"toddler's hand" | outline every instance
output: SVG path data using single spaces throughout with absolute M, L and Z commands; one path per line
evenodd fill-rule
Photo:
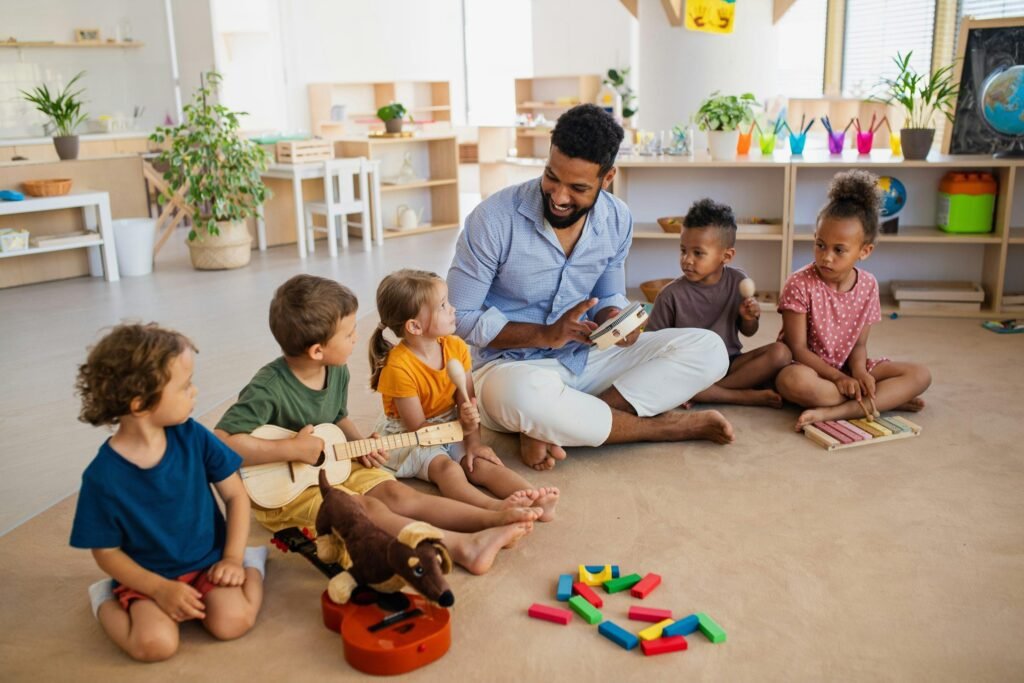
M 841 395 L 851 399 L 860 400 L 861 394 L 861 384 L 855 379 L 845 374 L 834 382 Z
M 503 464 L 491 447 L 481 445 L 477 445 L 468 449 L 466 455 L 466 467 L 471 473 L 473 470 L 474 462 L 477 458 L 489 461 L 499 466 L 503 466 Z
M 460 405 L 458 418 L 463 428 L 464 432 L 472 432 L 476 430 L 480 423 L 480 419 L 479 412 L 476 406 L 477 401 L 474 397 L 471 401 L 465 402 Z
M 166 580 L 151 596 L 160 608 L 173 619 L 178 622 L 194 619 L 205 619 L 205 606 L 201 599 L 201 593 L 190 585 L 174 580 Z
M 292 439 L 293 459 L 302 462 L 313 465 L 317 465 L 324 447 L 324 441 L 314 434 L 312 425 L 305 425 Z
M 384 466 L 388 461 L 388 457 L 386 451 L 382 448 L 382 444 L 378 444 L 378 448 L 365 456 L 360 457 L 359 461 L 364 467 L 371 468 Z M 370 435 L 369 439 L 381 439 L 380 434 L 375 432 Z
M 744 320 L 751 321 L 758 320 L 761 315 L 761 309 L 758 302 L 752 297 L 748 297 L 742 301 L 739 311 L 740 316 Z
M 874 399 L 875 397 L 875 392 L 876 380 L 869 372 L 866 371 L 862 372 L 854 373 L 854 377 L 859 383 L 864 396 Z
M 225 558 L 214 564 L 208 571 L 208 575 L 212 583 L 220 586 L 231 587 L 244 585 L 245 579 L 245 572 L 243 566 L 239 561 Z

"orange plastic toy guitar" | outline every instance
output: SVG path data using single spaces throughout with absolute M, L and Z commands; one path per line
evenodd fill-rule
M 334 485 L 345 481 L 351 473 L 351 460 L 368 454 L 378 448 L 386 451 L 415 446 L 431 446 L 457 442 L 463 440 L 463 431 L 458 421 L 427 425 L 417 431 L 349 442 L 337 425 L 329 423 L 317 425 L 313 433 L 325 443 L 316 466 L 294 461 L 271 463 L 242 467 L 240 472 L 244 486 L 254 504 L 267 508 L 278 508 L 295 499 L 302 491 L 317 484 L 320 469 L 325 470 L 329 484 Z M 277 440 L 295 437 L 296 432 L 272 425 L 265 425 L 254 430 L 251 435 L 260 439 Z

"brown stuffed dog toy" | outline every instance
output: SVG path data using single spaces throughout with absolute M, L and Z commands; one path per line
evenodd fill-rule
M 318 478 L 323 501 L 316 520 L 317 554 L 323 562 L 340 564 L 345 571 L 332 578 L 328 586 L 328 596 L 337 604 L 347 603 L 356 585 L 364 585 L 384 593 L 398 592 L 407 584 L 426 597 L 444 608 L 454 604 L 454 596 L 443 576 L 452 570 L 452 561 L 448 551 L 441 541 L 443 532 L 423 522 L 413 522 L 402 529 L 397 538 L 388 534 L 372 523 L 352 495 L 329 485 L 325 473 L 322 469 Z

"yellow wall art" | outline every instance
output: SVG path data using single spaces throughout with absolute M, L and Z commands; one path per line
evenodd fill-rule
M 732 33 L 736 4 L 735 0 L 686 0 L 685 19 L 685 26 L 688 30 L 724 34 Z

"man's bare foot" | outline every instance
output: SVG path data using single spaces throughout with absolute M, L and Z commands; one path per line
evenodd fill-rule
M 516 507 L 495 511 L 497 522 L 494 526 L 500 526 L 522 522 L 532 522 L 538 520 L 545 511 L 540 507 Z
M 542 487 L 536 490 L 539 494 L 534 505 L 541 507 L 544 513 L 539 517 L 538 521 L 545 522 L 553 521 L 555 517 L 555 509 L 559 500 L 560 493 L 558 488 L 554 487 Z
M 801 413 L 795 425 L 795 431 L 801 431 L 805 426 L 830 419 L 822 409 L 808 409 Z
M 527 489 L 514 492 L 502 500 L 496 500 L 497 505 L 492 509 L 530 508 L 534 507 L 540 494 L 538 490 Z
M 914 412 L 920 412 L 926 405 L 924 399 L 918 396 L 893 409 L 897 411 Z
M 553 468 L 557 460 L 565 460 L 566 452 L 559 446 L 538 440 L 521 433 L 520 438 L 520 457 L 525 464 L 539 471 L 549 470 Z
M 734 433 L 731 425 L 722 414 L 714 410 L 683 413 L 678 411 L 663 414 L 658 420 L 667 420 L 665 438 L 660 440 L 678 441 L 683 440 L 708 440 L 721 444 L 731 443 L 734 439 Z
M 454 561 L 471 573 L 479 575 L 487 572 L 492 566 L 499 550 L 503 547 L 514 544 L 520 539 L 532 531 L 533 523 L 525 522 L 485 530 L 470 534 L 446 534 L 446 541 L 451 538 L 448 547 Z

